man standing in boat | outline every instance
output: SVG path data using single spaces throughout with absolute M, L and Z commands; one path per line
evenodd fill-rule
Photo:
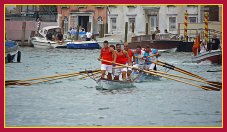
M 124 50 L 128 52 L 128 55 L 130 60 L 130 64 L 132 67 L 133 63 L 132 65 L 132 59 L 134 55 L 134 52 L 130 49 L 128 48 L 128 44 L 126 41 L 124 44 Z M 132 69 L 131 68 L 127 68 L 127 77 L 128 81 L 130 78 L 131 72 L 132 74 Z M 128 65 L 128 63 L 125 64 Z
M 116 55 L 113 48 L 109 47 L 108 45 L 108 41 L 104 41 L 103 43 L 104 47 L 101 50 L 100 55 L 98 59 L 99 61 L 100 59 L 110 61 L 114 63 L 116 62 Z M 107 63 L 109 62 L 102 61 L 101 68 L 101 79 L 104 79 L 105 74 L 106 70 L 108 73 L 107 78 L 108 80 L 112 80 L 112 63 Z
M 147 45 L 144 53 L 143 58 L 145 60 L 145 64 L 144 69 L 147 70 L 157 70 L 156 65 L 156 64 L 152 62 L 155 62 L 157 61 L 157 58 L 159 54 L 157 50 L 155 49 L 151 49 L 149 45 Z
M 130 67 L 130 59 L 127 51 L 121 49 L 121 45 L 120 44 L 116 44 L 116 52 L 115 50 L 116 56 L 116 63 L 122 64 L 124 65 L 128 64 Z M 119 67 L 121 68 L 116 68 L 114 74 L 115 75 L 114 80 L 119 80 L 119 76 L 122 72 L 122 79 L 125 80 L 126 80 L 126 76 L 127 68 L 125 67 Z
M 221 49 L 220 42 L 220 40 L 218 39 L 216 34 L 214 34 L 212 40 L 212 44 L 211 48 L 212 46 L 211 50 L 216 50 Z

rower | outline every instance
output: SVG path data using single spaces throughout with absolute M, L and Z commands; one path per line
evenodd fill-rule
M 134 52 L 130 49 L 128 48 L 128 44 L 126 41 L 124 44 L 124 50 L 128 52 L 128 54 L 130 61 L 130 65 L 132 66 L 133 65 L 132 62 L 132 57 L 134 56 Z M 131 72 L 132 74 L 132 69 L 131 68 L 127 68 L 127 77 L 128 81 L 130 78 Z M 128 65 L 128 63 L 125 64 Z
M 114 64 L 116 61 L 116 55 L 113 48 L 109 47 L 108 45 L 108 41 L 104 41 L 103 43 L 104 47 L 101 50 L 100 55 L 98 59 L 100 62 L 100 58 L 101 59 L 113 62 Z M 106 70 L 108 73 L 107 78 L 108 80 L 112 80 L 112 63 L 107 63 L 109 62 L 102 61 L 101 68 L 101 79 L 104 79 L 105 74 Z
M 116 63 L 117 63 L 121 64 L 126 65 L 127 62 L 130 67 L 130 59 L 128 55 L 127 51 L 121 49 L 121 45 L 120 44 L 116 44 L 116 52 L 115 50 L 116 56 Z M 125 80 L 126 80 L 126 76 L 127 68 L 125 67 L 119 67 L 121 68 L 116 68 L 114 73 L 115 75 L 114 80 L 119 80 L 119 76 L 122 72 L 122 79 Z
M 137 47 L 135 51 L 134 50 L 133 63 L 133 67 L 135 64 L 135 67 L 138 67 L 140 69 L 144 69 L 144 65 L 145 61 L 142 59 L 145 51 L 143 51 L 140 45 L 137 45 Z
M 155 63 L 152 63 L 157 61 L 158 54 L 159 55 L 158 51 L 155 49 L 151 49 L 149 45 L 147 45 L 145 51 L 143 55 L 143 59 L 145 60 L 145 64 L 144 69 L 147 70 L 157 70 L 156 65 Z

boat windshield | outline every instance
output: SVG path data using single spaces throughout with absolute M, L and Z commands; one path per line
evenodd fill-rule
M 54 29 L 49 29 L 47 33 L 48 34 L 49 33 L 53 35 L 58 35 L 56 34 L 61 33 L 61 29 L 60 28 L 56 28 Z

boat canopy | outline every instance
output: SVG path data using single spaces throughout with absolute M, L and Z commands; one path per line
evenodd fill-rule
M 61 27 L 57 26 L 45 26 L 47 27 L 43 27 L 40 31 L 39 29 L 39 34 L 43 36 L 44 37 L 46 37 L 47 33 L 49 33 L 49 32 L 53 34 L 60 33 L 61 33 Z

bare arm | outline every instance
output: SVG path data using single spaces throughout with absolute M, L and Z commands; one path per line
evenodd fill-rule
M 114 59 L 113 63 L 116 63 L 116 54 L 113 48 L 110 48 L 110 50 L 112 54 Z
M 130 59 L 127 51 L 124 51 L 124 55 L 125 53 L 127 60 L 128 58 L 128 65 L 130 65 Z

